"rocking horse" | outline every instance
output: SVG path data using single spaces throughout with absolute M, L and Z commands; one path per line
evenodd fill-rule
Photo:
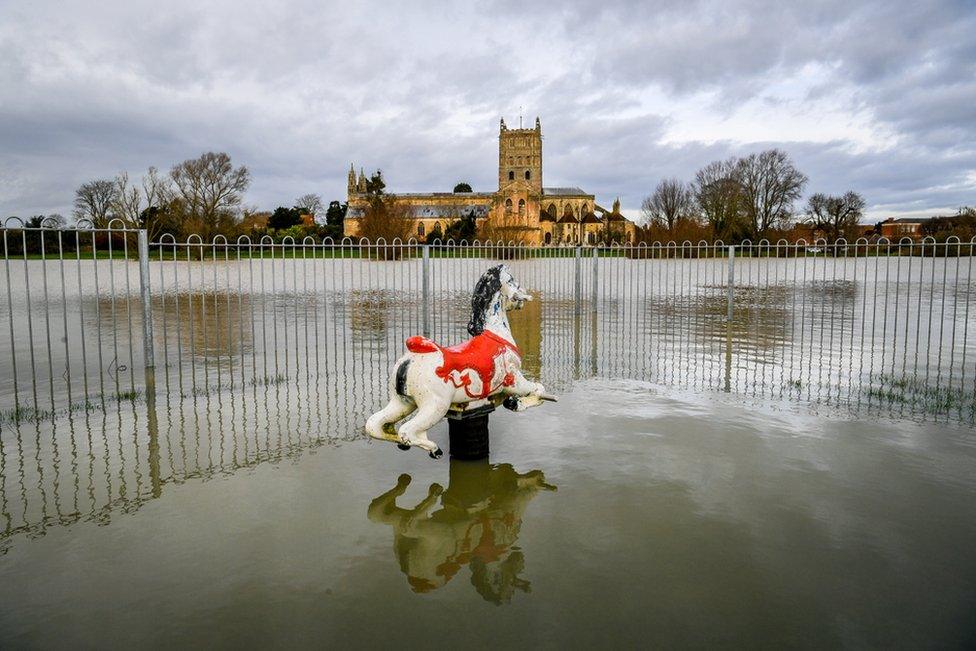
M 520 308 L 533 297 L 519 286 L 505 264 L 488 269 L 478 281 L 471 300 L 472 314 L 467 329 L 472 338 L 458 346 L 444 347 L 423 336 L 413 336 L 406 340 L 407 353 L 395 362 L 389 382 L 390 399 L 388 405 L 368 418 L 365 428 L 370 437 L 397 443 L 403 451 L 415 446 L 426 450 L 433 459 L 442 457 L 442 451 L 427 435 L 428 430 L 451 412 L 459 415 L 479 410 L 491 411 L 499 404 L 517 412 L 556 398 L 547 394 L 543 385 L 526 379 L 521 372 L 521 354 L 513 338 L 507 316 L 509 310 Z M 396 430 L 396 423 L 410 415 L 415 414 Z M 487 437 L 486 415 L 483 435 Z

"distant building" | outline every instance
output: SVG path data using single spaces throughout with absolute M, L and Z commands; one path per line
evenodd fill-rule
M 534 128 L 509 129 L 502 118 L 499 134 L 498 190 L 493 192 L 471 192 L 395 193 L 396 197 L 408 203 L 412 207 L 415 237 L 422 240 L 434 230 L 445 231 L 450 223 L 464 215 L 473 214 L 480 231 L 486 227 L 491 237 L 534 244 L 595 244 L 607 235 L 633 243 L 636 231 L 635 224 L 620 214 L 618 200 L 610 212 L 596 204 L 594 196 L 577 187 L 543 187 L 542 138 L 540 121 L 537 117 Z M 348 174 L 348 208 L 344 222 L 344 236 L 355 237 L 359 231 L 359 223 L 368 205 L 366 176 L 361 168 L 358 178 L 352 165 Z
M 929 218 L 898 218 L 900 219 L 889 218 L 880 223 L 880 234 L 889 240 L 896 241 L 906 237 L 916 240 L 921 240 L 923 236 L 922 228 L 929 220 Z

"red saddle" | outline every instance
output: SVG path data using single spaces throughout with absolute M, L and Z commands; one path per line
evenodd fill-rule
M 494 388 L 490 384 L 495 371 L 495 358 L 510 349 L 521 357 L 518 347 L 499 336 L 487 330 L 463 343 L 449 347 L 442 347 L 424 336 L 413 336 L 406 340 L 407 349 L 414 353 L 442 352 L 444 364 L 435 370 L 436 374 L 446 382 L 451 381 L 456 388 L 464 388 L 467 395 L 474 399 L 486 398 Z M 482 391 L 478 394 L 471 393 L 469 387 L 471 379 L 464 371 L 467 370 L 477 373 L 481 381 Z M 502 386 L 510 386 L 514 381 L 513 373 L 506 373 Z M 458 371 L 457 379 L 451 375 L 452 371 Z

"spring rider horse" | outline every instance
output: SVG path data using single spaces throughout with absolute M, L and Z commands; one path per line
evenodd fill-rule
M 443 347 L 423 336 L 414 336 L 405 340 L 408 352 L 395 362 L 389 383 L 390 398 L 388 405 L 368 418 L 365 428 L 370 437 L 397 443 L 404 451 L 415 445 L 429 452 L 430 457 L 436 459 L 442 456 L 442 450 L 427 437 L 427 431 L 447 415 L 450 419 L 451 453 L 456 458 L 484 458 L 488 451 L 487 416 L 499 403 L 513 411 L 521 411 L 556 398 L 546 393 L 544 385 L 526 379 L 521 372 L 521 354 L 513 338 L 507 316 L 508 310 L 517 309 L 533 297 L 519 286 L 506 265 L 499 265 L 486 271 L 477 283 L 471 300 L 472 314 L 467 329 L 472 338 L 457 346 Z M 395 424 L 413 413 L 412 417 L 396 429 Z

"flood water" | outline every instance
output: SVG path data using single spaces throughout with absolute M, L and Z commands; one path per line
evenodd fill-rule
M 744 263 L 734 285 L 734 320 L 727 322 L 722 262 L 600 260 L 598 291 L 576 300 L 571 260 L 513 261 L 512 268 L 537 299 L 510 318 L 528 376 L 540 379 L 561 401 L 517 414 L 501 410 L 491 416 L 491 458 L 483 463 L 438 460 L 363 437 L 364 418 L 383 404 L 389 366 L 424 321 L 417 262 L 316 262 L 326 273 L 310 274 L 291 261 L 252 276 L 238 264 L 159 264 L 152 268 L 155 373 L 142 373 L 141 311 L 131 263 L 92 262 L 62 287 L 56 266 L 48 268 L 49 296 L 9 274 L 10 298 L 0 316 L 11 335 L 0 343 L 0 549 L 0 647 L 421 645 L 432 647 L 527 645 L 546 647 L 666 646 L 960 648 L 976 645 L 976 435 L 972 427 L 976 351 L 974 294 L 955 260 L 898 261 L 889 283 L 877 261 L 846 262 L 836 277 L 805 261 Z M 463 338 L 470 292 L 485 260 L 453 260 L 435 265 L 428 325 L 433 337 L 450 344 Z M 430 434 L 447 451 L 446 423 Z M 46 273 L 30 260 L 23 278 Z
M 817 413 L 788 403 L 678 390 L 634 381 L 580 380 L 563 390 L 560 402 L 517 414 L 502 411 L 492 416 L 492 457 L 486 463 L 430 460 L 425 454 L 363 439 L 357 427 L 377 402 L 374 393 L 339 377 L 328 383 L 281 383 L 261 390 L 227 391 L 44 423 L 3 436 L 3 516 L 12 527 L 0 557 L 0 637 L 6 646 L 321 646 L 328 644 L 495 647 L 506 644 L 579 647 L 618 644 L 837 647 L 960 647 L 973 644 L 976 597 L 976 449 L 971 429 L 947 424 L 852 419 L 823 407 Z M 446 449 L 446 425 L 440 424 L 431 434 Z

